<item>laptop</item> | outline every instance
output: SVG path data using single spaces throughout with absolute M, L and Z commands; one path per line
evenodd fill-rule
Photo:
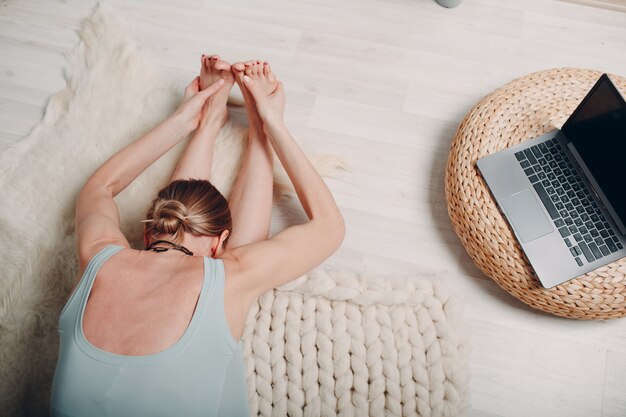
M 533 139 L 479 159 L 477 165 L 501 211 L 507 219 L 543 287 L 550 288 L 626 256 L 626 102 L 607 75 L 603 74 L 565 123 L 561 130 L 555 130 Z

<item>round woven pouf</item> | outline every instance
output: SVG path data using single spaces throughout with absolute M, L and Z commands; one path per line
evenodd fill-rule
M 477 266 L 510 294 L 532 307 L 558 316 L 579 319 L 606 319 L 626 316 L 626 258 L 549 289 L 541 286 L 507 222 L 499 210 L 476 166 L 477 159 L 560 127 L 602 74 L 598 71 L 569 68 L 560 68 L 538 72 L 519 78 L 496 90 L 481 100 L 464 119 L 453 140 L 446 169 L 446 196 L 448 212 L 455 230 L 465 248 Z M 608 75 L 622 94 L 626 96 L 626 79 L 612 74 Z

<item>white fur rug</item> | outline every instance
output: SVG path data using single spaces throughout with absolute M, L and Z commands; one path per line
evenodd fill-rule
M 0 416 L 47 416 L 50 385 L 58 352 L 57 320 L 77 274 L 74 227 L 75 198 L 85 180 L 107 158 L 158 123 L 176 108 L 183 86 L 173 86 L 163 79 L 148 53 L 136 44 L 126 24 L 106 5 L 97 7 L 92 16 L 81 22 L 79 45 L 69 54 L 66 73 L 67 87 L 50 98 L 43 121 L 24 139 L 0 155 L 0 233 L 0 266 Z M 362 277 L 348 271 L 317 270 L 261 297 L 251 310 L 244 335 L 250 407 L 253 415 L 391 415 L 460 416 L 468 405 L 467 372 L 468 353 L 466 337 L 455 302 L 441 284 L 409 277 L 397 286 L 376 277 Z M 166 183 L 184 146 L 183 142 L 159 160 L 117 197 L 124 232 L 135 247 L 141 247 L 141 219 L 157 190 Z M 239 166 L 245 138 L 245 129 L 228 124 L 218 139 L 215 152 L 214 183 L 227 197 Z M 321 173 L 328 174 L 343 166 L 339 158 L 318 157 L 313 159 Z M 284 172 L 277 167 L 276 200 L 287 191 Z

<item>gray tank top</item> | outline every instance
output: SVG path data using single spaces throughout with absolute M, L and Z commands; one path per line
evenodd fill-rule
M 108 245 L 97 253 L 89 263 L 76 289 L 63 309 L 59 319 L 60 351 L 52 383 L 51 417 L 160 416 L 249 416 L 246 379 L 243 367 L 242 344 L 234 339 L 227 323 L 224 311 L 224 268 L 222 260 L 204 257 L 204 279 L 195 311 L 183 336 L 173 345 L 160 353 L 138 356 L 121 355 L 99 349 L 86 340 L 82 330 L 82 320 L 87 300 L 97 272 L 105 261 L 124 247 L 115 245 Z

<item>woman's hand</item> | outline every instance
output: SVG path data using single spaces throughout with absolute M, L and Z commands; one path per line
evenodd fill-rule
M 182 101 L 179 107 L 173 115 L 180 120 L 179 121 L 191 131 L 195 130 L 203 118 L 203 114 L 205 109 L 205 103 L 207 99 L 221 89 L 224 84 L 224 79 L 220 79 L 203 90 L 200 90 L 200 77 L 198 76 L 185 88 Z
M 249 61 L 245 63 L 237 63 L 232 66 L 236 77 L 243 93 L 249 93 L 252 97 L 259 115 L 266 129 L 266 124 L 275 125 L 281 125 L 283 120 L 285 107 L 285 97 L 282 83 L 278 81 L 268 62 L 254 61 Z

